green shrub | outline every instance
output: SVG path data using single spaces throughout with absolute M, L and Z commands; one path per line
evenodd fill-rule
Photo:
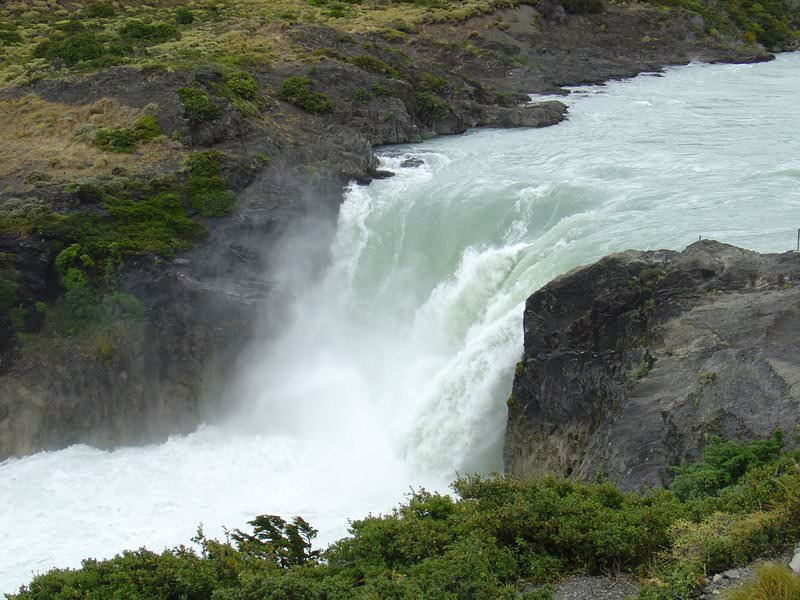
M 97 131 L 94 144 L 103 150 L 112 152 L 129 153 L 134 151 L 137 143 L 145 141 L 149 141 L 161 135 L 161 130 L 154 116 L 148 115 L 139 118 L 133 126 L 129 128 L 102 128 Z
M 357 89 L 353 94 L 353 101 L 360 103 L 368 103 L 371 97 L 368 91 L 364 89 Z
M 84 560 L 80 570 L 54 570 L 32 582 L 20 597 L 55 600 L 65 600 L 73 598 L 184 598 L 188 600 L 198 600 L 209 597 L 214 586 L 220 584 L 220 577 L 191 550 L 183 547 L 157 554 L 144 549 L 124 552 L 109 560 L 101 561 L 90 559 Z
M 417 33 L 418 29 L 417 27 L 400 18 L 396 18 L 391 21 L 389 25 L 396 30 L 408 34 L 412 34 Z
M 86 11 L 87 16 L 91 18 L 110 18 L 115 16 L 115 11 L 112 5 L 104 2 L 93 2 L 88 5 Z
M 450 106 L 447 102 L 431 92 L 420 92 L 416 94 L 416 112 L 421 121 L 426 125 L 431 126 L 437 121 L 447 116 L 450 110 Z
M 444 78 L 430 74 L 430 73 L 423 71 L 420 75 L 424 89 L 437 93 L 445 90 L 448 86 L 448 82 Z
M 383 39 L 389 42 L 404 41 L 408 36 L 404 33 L 395 29 L 390 29 L 381 29 L 378 33 Z
M 178 7 L 175 12 L 175 19 L 176 23 L 183 25 L 191 24 L 194 20 L 194 14 L 189 8 L 185 7 Z
M 82 21 L 75 19 L 69 19 L 69 20 L 55 24 L 54 28 L 65 33 L 72 34 L 88 31 L 86 27 Z
M 86 32 L 79 32 L 66 37 L 48 41 L 41 44 L 33 51 L 35 56 L 49 59 L 51 61 L 59 60 L 69 65 L 74 65 L 80 62 L 101 58 L 105 51 L 104 46 L 94 34 Z
M 720 572 L 737 565 L 745 564 L 760 556 L 773 552 L 788 540 L 784 530 L 791 522 L 782 511 L 756 511 L 741 515 L 720 512 L 715 512 L 698 523 L 680 520 L 671 527 L 672 543 L 672 556 L 678 562 L 697 565 L 701 571 L 713 573 Z
M 229 214 L 236 206 L 237 202 L 236 195 L 226 187 L 224 180 L 220 177 L 222 153 L 215 151 L 194 152 L 187 161 L 188 175 L 186 190 L 189 202 L 192 207 L 201 217 L 219 217 Z
M 153 44 L 162 43 L 174 39 L 180 39 L 180 34 L 176 28 L 172 24 L 158 22 L 154 23 L 146 23 L 139 19 L 130 19 L 124 23 L 119 30 L 119 34 L 121 38 L 128 40 L 146 44 Z
M 400 77 L 399 72 L 394 68 L 382 61 L 369 55 L 363 54 L 349 58 L 348 62 L 362 69 L 373 73 L 386 75 L 390 77 Z
M 376 83 L 371 86 L 372 91 L 378 96 L 392 96 L 391 91 L 388 87 L 380 83 Z
M 237 95 L 242 98 L 249 100 L 255 99 L 258 95 L 258 85 L 255 79 L 248 73 L 241 71 L 234 71 L 225 76 L 224 81 L 228 88 Z
M 178 93 L 184 107 L 186 117 L 192 125 L 196 125 L 216 119 L 221 115 L 222 111 L 220 107 L 213 101 L 208 93 L 202 89 L 191 87 L 178 89 Z
M 20 43 L 24 40 L 17 29 L 17 25 L 14 23 L 0 23 L 0 48 L 4 45 L 15 45 Z
M 702 451 L 701 460 L 688 466 L 676 468 L 677 474 L 670 487 L 672 491 L 679 499 L 684 500 L 713 495 L 723 488 L 736 483 L 748 470 L 774 461 L 779 455 L 783 447 L 783 434 L 777 430 L 768 440 L 749 443 L 734 441 L 722 441 L 717 437 L 712 438 Z
M 145 115 L 136 120 L 133 127 L 133 131 L 137 141 L 149 141 L 161 135 L 161 129 L 155 117 L 151 115 Z
M 282 81 L 279 92 L 279 98 L 301 108 L 305 111 L 314 114 L 321 114 L 333 112 L 333 103 L 325 94 L 312 91 L 313 81 L 304 77 L 293 76 Z
M 230 534 L 240 552 L 249 555 L 275 562 L 279 567 L 286 568 L 316 562 L 320 554 L 319 550 L 312 550 L 312 542 L 318 532 L 303 519 L 297 515 L 289 524 L 278 515 L 261 515 L 247 523 L 253 527 L 253 534 L 236 529 Z
M 122 292 L 114 292 L 108 294 L 103 297 L 102 302 L 103 309 L 106 315 L 114 320 L 140 320 L 144 318 L 145 314 L 145 307 L 141 300 L 131 294 Z
M 784 565 L 775 563 L 765 563 L 756 568 L 756 581 L 747 581 L 740 587 L 723 592 L 723 600 L 800 600 L 800 576 Z
M 60 240 L 67 245 L 55 258 L 54 269 L 64 293 L 49 316 L 49 331 L 59 334 L 77 334 L 89 328 L 121 320 L 141 319 L 144 315 L 144 307 L 136 298 L 118 290 L 119 276 L 124 265 L 124 255 L 128 253 L 150 253 L 168 257 L 181 249 L 187 248 L 205 235 L 205 228 L 187 217 L 180 195 L 167 191 L 159 191 L 144 185 L 142 198 L 108 193 L 102 194 L 102 203 L 107 215 L 93 212 L 62 215 L 46 212 L 33 228 L 50 238 Z M 131 181 L 127 188 L 137 190 Z

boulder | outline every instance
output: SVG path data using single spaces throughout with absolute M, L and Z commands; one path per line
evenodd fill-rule
M 551 282 L 528 298 L 524 315 L 524 353 L 518 365 L 511 393 L 504 453 L 506 472 L 517 476 L 560 475 L 586 480 L 603 474 L 628 489 L 668 485 L 674 475 L 673 466 L 696 460 L 710 437 L 749 440 L 768 437 L 777 427 L 790 433 L 798 425 L 800 412 L 800 254 L 762 254 L 704 239 L 682 251 L 622 252 L 575 270 Z

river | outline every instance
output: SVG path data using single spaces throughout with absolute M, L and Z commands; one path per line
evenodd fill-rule
M 156 550 L 188 542 L 201 522 L 209 536 L 220 536 L 259 514 L 301 515 L 318 528 L 322 545 L 346 534 L 347 520 L 390 510 L 412 488 L 444 489 L 457 473 L 500 471 L 505 405 L 522 342 L 522 307 L 527 296 L 550 279 L 611 252 L 627 249 L 681 248 L 703 236 L 761 251 L 793 250 L 800 221 L 800 53 L 757 65 L 691 65 L 598 87 L 576 89 L 568 98 L 569 121 L 546 129 L 486 130 L 383 150 L 382 162 L 396 177 L 349 190 L 342 208 L 330 266 L 324 276 L 310 279 L 289 267 L 283 275 L 299 294 L 280 338 L 252 347 L 247 372 L 228 394 L 241 408 L 225 422 L 157 445 L 106 452 L 81 445 L 0 463 L 0 592 L 8 592 L 48 568 L 78 566 L 82 557 L 107 557 L 125 548 L 147 547 Z

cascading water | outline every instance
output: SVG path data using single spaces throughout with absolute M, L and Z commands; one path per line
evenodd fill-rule
M 11 591 L 37 572 L 144 545 L 156 549 L 187 542 L 200 522 L 212 536 L 263 513 L 300 514 L 320 529 L 323 543 L 345 533 L 347 519 L 390 509 L 411 485 L 443 489 L 456 473 L 499 471 L 505 408 L 515 362 L 521 350 L 523 300 L 543 283 L 578 265 L 626 248 L 681 248 L 701 235 L 764 251 L 783 251 L 792 247 L 800 216 L 800 112 L 795 96 L 800 86 L 800 56 L 795 53 L 763 65 L 693 66 L 670 70 L 665 77 L 644 77 L 574 94 L 569 122 L 542 130 L 484 131 L 386 151 L 383 162 L 397 177 L 350 190 L 342 207 L 330 268 L 317 282 L 293 274 L 286 283 L 298 292 L 293 315 L 278 338 L 253 349 L 248 372 L 230 393 L 242 408 L 225 423 L 159 445 L 106 452 L 82 446 L 5 461 L 0 467 L 0 591 Z M 403 166 L 411 157 L 423 159 L 421 167 Z

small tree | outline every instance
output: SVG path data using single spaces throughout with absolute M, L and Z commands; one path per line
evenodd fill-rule
M 312 550 L 312 541 L 319 532 L 299 516 L 294 517 L 289 524 L 278 515 L 261 515 L 247 523 L 253 527 L 252 535 L 237 529 L 230 534 L 240 552 L 273 562 L 283 569 L 311 562 L 317 562 L 320 550 Z

